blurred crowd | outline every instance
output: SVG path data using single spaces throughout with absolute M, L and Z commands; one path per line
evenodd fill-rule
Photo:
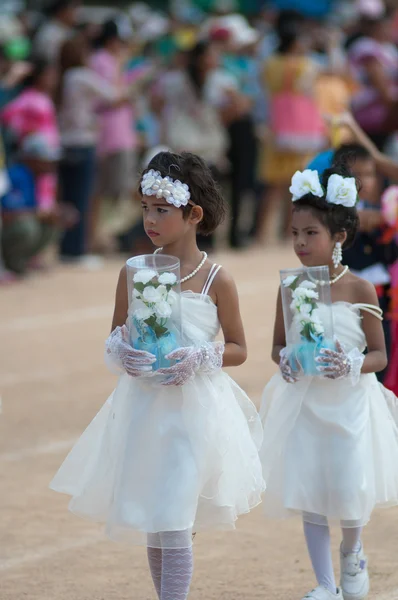
M 389 316 L 398 300 L 394 291 L 394 264 L 398 256 L 395 240 L 398 202 L 394 181 L 398 179 L 398 11 L 385 0 L 256 0 L 240 5 L 234 0 L 171 0 L 166 14 L 138 1 L 124 9 L 90 7 L 76 0 L 50 0 L 39 13 L 27 10 L 14 14 L 0 10 L 0 168 L 1 236 L 0 281 L 7 284 L 37 269 L 47 269 L 56 254 L 57 260 L 95 268 L 101 265 L 102 256 L 111 252 L 142 253 L 152 248 L 142 229 L 138 191 L 139 173 L 159 149 L 188 150 L 206 159 L 230 203 L 230 214 L 220 240 L 234 249 L 284 239 L 289 231 L 290 210 L 289 183 L 293 173 L 311 163 L 321 170 L 339 153 L 352 156 L 352 167 L 361 182 L 361 234 L 346 258 L 352 269 L 366 275 L 376 285 Z M 200 246 L 210 250 L 221 237 L 200 239 Z M 249 15 L 238 12 L 250 6 Z
M 295 171 L 309 166 L 322 171 L 338 158 L 347 159 L 360 184 L 361 231 L 353 248 L 346 252 L 345 263 L 375 285 L 386 316 L 385 325 L 392 367 L 382 376 L 397 393 L 398 360 L 398 270 L 397 265 L 398 181 L 398 9 L 386 0 L 253 0 L 240 5 L 234 0 L 171 0 L 166 14 L 138 1 L 124 9 L 89 7 L 76 0 L 50 0 L 39 13 L 26 10 L 16 14 L 0 9 L 0 283 L 10 283 L 37 269 L 45 269 L 56 260 L 98 269 L 104 255 L 112 252 L 139 253 L 150 251 L 152 246 L 143 231 L 137 189 L 141 170 L 160 149 L 196 152 L 206 160 L 229 201 L 230 215 L 221 236 L 200 239 L 200 246 L 206 250 L 221 242 L 237 249 L 253 244 L 265 245 L 287 236 L 290 226 L 289 182 Z M 250 14 L 244 16 L 239 10 L 250 6 Z

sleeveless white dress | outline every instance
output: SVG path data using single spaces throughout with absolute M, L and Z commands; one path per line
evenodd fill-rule
M 295 384 L 287 384 L 278 372 L 271 380 L 264 390 L 261 412 L 264 428 L 264 439 L 260 454 L 267 487 L 264 497 L 264 507 L 267 516 L 279 518 L 299 513 L 308 521 L 323 524 L 326 518 L 340 520 L 344 527 L 356 527 L 367 524 L 374 506 L 390 506 L 398 504 L 398 451 L 397 398 L 377 381 L 375 374 L 362 374 L 358 384 L 353 387 L 349 379 L 331 380 L 315 377 L 307 377 Z M 332 304 L 335 334 L 349 352 L 354 346 L 363 352 L 367 343 L 361 325 L 361 310 L 365 310 L 380 318 L 382 313 L 377 306 L 336 302 Z
M 239 514 L 248 512 L 261 501 L 264 484 L 258 452 L 262 442 L 262 426 L 255 407 L 244 392 L 227 374 L 221 370 L 211 375 L 197 374 L 193 380 L 180 387 L 165 387 L 122 374 L 115 390 L 75 445 L 50 484 L 53 490 L 71 495 L 69 509 L 74 513 L 106 524 L 106 533 L 111 539 L 146 544 L 148 533 L 185 531 L 191 529 L 198 532 L 208 529 L 232 529 Z M 183 346 L 196 345 L 214 340 L 220 329 L 216 306 L 208 294 L 210 286 L 218 270 L 215 265 L 202 293 L 182 292 Z

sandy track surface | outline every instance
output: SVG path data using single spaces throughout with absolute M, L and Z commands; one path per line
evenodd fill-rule
M 113 261 L 97 272 L 61 268 L 41 278 L 32 278 L 18 285 L 0 291 L 0 392 L 3 402 L 3 413 L 0 418 L 0 600 L 142 600 L 155 598 L 143 548 L 120 546 L 104 538 L 101 527 L 74 517 L 67 510 L 68 497 L 50 492 L 48 483 L 70 447 L 104 402 L 116 382 L 103 365 L 103 343 L 109 331 L 117 275 L 122 261 Z M 265 521 L 259 506 L 253 513 L 240 519 L 236 533 L 218 533 L 199 536 L 195 544 L 195 571 L 191 594 L 192 600 L 299 600 L 315 583 L 306 553 L 300 521 L 294 519 L 284 522 Z M 216 258 L 235 275 L 239 288 L 249 347 L 249 361 L 231 373 L 258 405 L 264 384 L 275 370 L 269 358 L 279 268 L 293 266 L 294 260 L 289 249 L 275 248 L 260 252 L 222 254 Z M 372 582 L 371 600 L 398 600 L 397 540 L 398 532 L 398 508 L 375 514 L 365 533 L 366 549 L 370 559 Z M 338 565 L 339 530 L 333 531 L 336 570 Z

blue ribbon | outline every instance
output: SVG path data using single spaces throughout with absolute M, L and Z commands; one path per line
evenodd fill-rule
M 138 337 L 133 340 L 132 344 L 135 349 L 146 351 L 152 354 L 156 357 L 156 361 L 152 367 L 154 371 L 172 366 L 172 362 L 164 358 L 171 352 L 179 347 L 176 336 L 173 332 L 169 332 L 158 338 L 157 337 L 153 329 L 145 323 L 134 318 L 133 321 L 138 334 Z
M 312 341 L 308 340 L 303 337 L 301 343 L 295 345 L 292 350 L 289 360 L 293 371 L 303 371 L 306 376 L 315 376 L 320 374 L 318 367 L 323 365 L 316 361 L 317 357 L 322 356 L 320 353 L 321 349 L 334 349 L 335 347 L 333 341 L 325 339 L 323 336 L 317 336 L 311 333 Z

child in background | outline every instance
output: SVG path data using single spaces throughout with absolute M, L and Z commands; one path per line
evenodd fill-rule
M 269 105 L 271 140 L 265 143 L 263 154 L 260 164 L 260 180 L 267 184 L 266 195 L 259 216 L 257 231 L 258 242 L 262 242 L 276 216 L 282 217 L 283 222 L 282 229 L 285 235 L 289 227 L 289 208 L 288 191 L 291 175 L 298 169 L 303 168 L 313 154 L 323 148 L 326 142 L 326 130 L 316 103 L 315 84 L 320 71 L 318 64 L 312 59 L 310 51 L 310 40 L 305 30 L 303 18 L 292 11 L 285 11 L 279 16 L 277 27 L 279 42 L 278 51 L 264 64 L 263 77 L 264 87 L 269 95 Z
M 16 147 L 20 145 L 25 136 L 35 133 L 40 133 L 45 139 L 51 151 L 58 152 L 60 147 L 59 134 L 54 103 L 52 98 L 57 82 L 57 71 L 53 64 L 38 59 L 33 65 L 31 74 L 25 79 L 24 88 L 21 94 L 4 108 L 0 117 L 6 132 L 13 135 Z M 36 185 L 36 196 L 37 206 L 40 211 L 49 215 L 55 211 L 57 195 L 57 177 L 54 171 L 37 174 Z
M 352 246 L 343 253 L 344 261 L 350 268 L 352 272 L 371 283 L 375 286 L 381 308 L 384 313 L 383 327 L 386 341 L 387 355 L 390 356 L 391 344 L 391 326 L 389 315 L 391 280 L 389 268 L 398 257 L 398 247 L 394 240 L 387 243 L 383 243 L 383 221 L 380 209 L 380 190 L 375 161 L 366 148 L 358 144 L 347 144 L 342 146 L 335 152 L 334 160 L 338 162 L 345 160 L 358 183 L 360 200 L 357 207 L 360 214 L 360 226 L 359 231 Z M 385 371 L 377 374 L 379 380 L 383 382 Z
M 38 210 L 37 194 L 37 181 L 42 175 L 53 173 L 57 164 L 58 156 L 49 146 L 44 137 L 39 134 L 32 134 L 23 140 L 17 161 L 8 170 L 8 175 L 10 182 L 10 189 L 1 197 L 2 241 L 2 251 L 6 268 L 20 275 L 24 274 L 28 269 L 30 261 L 45 249 L 55 236 L 55 216 L 44 213 Z

